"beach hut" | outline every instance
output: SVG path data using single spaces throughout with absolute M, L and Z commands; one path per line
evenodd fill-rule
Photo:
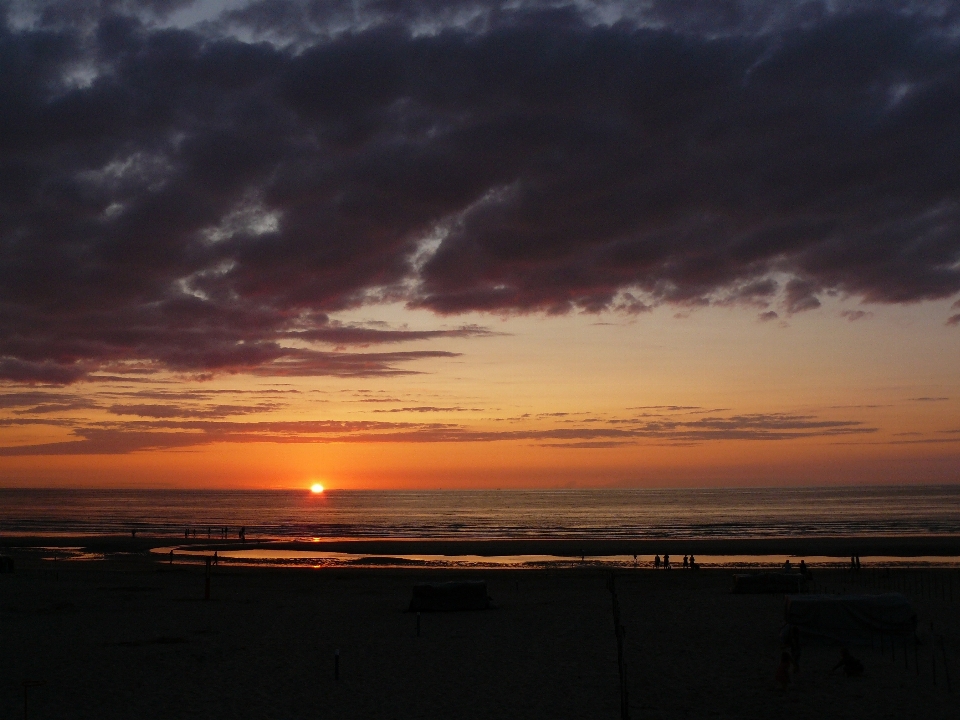
M 884 636 L 902 636 L 916 632 L 917 623 L 916 613 L 907 599 L 899 592 L 877 595 L 787 595 L 785 607 L 785 620 L 788 625 L 796 626 L 804 634 L 838 642 L 847 645 L 872 645 L 876 638 Z
M 408 611 L 447 611 L 484 610 L 490 608 L 490 599 L 487 594 L 486 581 L 452 581 L 448 582 L 424 583 L 415 585 Z
M 766 572 L 762 573 L 738 574 L 733 575 L 733 583 L 732 592 L 736 594 L 774 594 L 801 593 L 806 590 L 808 576 L 800 573 L 787 573 Z

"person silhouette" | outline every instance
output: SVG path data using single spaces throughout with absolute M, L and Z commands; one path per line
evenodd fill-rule
M 671 569 L 670 561 L 670 557 L 669 554 L 665 554 L 663 558 L 663 567 L 668 570 Z
M 688 556 L 685 554 L 683 558 L 682 565 L 683 569 L 688 569 L 689 565 Z
M 698 567 L 695 561 L 695 556 L 691 554 L 690 557 L 689 561 L 690 569 L 697 569 Z
M 654 568 L 656 569 L 660 569 L 661 563 L 661 559 L 659 554 L 658 553 L 655 557 L 654 562 Z
M 799 570 L 801 574 L 806 575 L 807 571 L 807 568 L 805 564 L 805 561 L 802 559 L 799 564 Z

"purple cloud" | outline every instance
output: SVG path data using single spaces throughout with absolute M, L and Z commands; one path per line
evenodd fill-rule
M 413 331 L 339 326 L 329 314 L 370 302 L 399 301 L 444 314 L 643 310 L 668 302 L 686 308 L 711 304 L 774 305 L 787 314 L 816 310 L 825 291 L 888 304 L 949 298 L 960 292 L 960 32 L 958 12 L 917 3 L 735 2 L 580 4 L 472 2 L 332 2 L 261 0 L 185 30 L 163 25 L 181 2 L 38 2 L 0 9 L 0 379 L 64 385 L 97 373 L 168 370 L 199 375 L 236 372 L 285 375 L 393 373 L 426 354 L 333 354 L 301 343 L 356 345 L 481 335 L 484 331 Z

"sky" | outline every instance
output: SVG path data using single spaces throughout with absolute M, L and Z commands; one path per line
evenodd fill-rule
M 696 487 L 960 482 L 960 10 L 951 2 L 724 0 L 593 2 L 413 0 L 0 0 L 0 487 L 55 487 L 377 488 Z

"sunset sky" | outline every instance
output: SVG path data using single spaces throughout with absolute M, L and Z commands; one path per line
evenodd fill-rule
M 955 3 L 694 0 L 641 2 L 41 0 L 0 2 L 0 486 L 153 487 L 444 488 L 713 486 L 960 482 L 960 9 Z

